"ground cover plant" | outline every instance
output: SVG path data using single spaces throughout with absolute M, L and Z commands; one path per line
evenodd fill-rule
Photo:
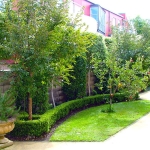
M 107 108 L 108 106 L 106 105 L 90 108 L 76 114 L 67 120 L 57 128 L 53 135 L 50 137 L 50 141 L 103 141 L 107 139 L 111 136 L 118 132 L 122 129 L 126 127 L 150 111 L 150 101 L 144 100 L 139 100 L 137 101 L 125 102 L 117 103 L 113 105 L 115 112 L 113 113 L 103 113 L 102 110 Z

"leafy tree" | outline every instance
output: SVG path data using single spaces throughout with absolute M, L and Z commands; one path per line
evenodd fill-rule
M 150 63 L 149 59 L 150 55 L 150 40 L 149 42 L 150 34 L 150 20 L 145 20 L 141 18 L 139 16 L 134 19 L 132 21 L 134 25 L 135 30 L 136 29 L 141 45 L 140 50 L 141 48 L 141 52 L 142 50 L 144 54 L 143 54 L 145 58 L 144 62 L 144 66 L 145 68 L 149 68 Z
M 143 57 L 137 57 L 136 61 L 131 60 L 133 59 L 127 60 L 123 60 L 120 58 L 118 58 L 118 49 L 115 39 L 111 41 L 107 48 L 106 55 L 106 59 L 104 60 L 99 60 L 95 59 L 94 62 L 95 62 L 94 67 L 94 71 L 96 75 L 100 80 L 100 82 L 98 85 L 101 91 L 103 88 L 103 81 L 104 83 L 107 79 L 110 96 L 110 101 L 109 99 L 110 106 L 109 111 L 113 111 L 112 108 L 112 103 L 114 94 L 119 91 L 122 91 L 128 94 L 128 98 L 133 98 L 135 94 L 144 89 L 148 86 L 147 85 L 148 78 L 145 70 L 143 70 Z M 106 78 L 106 74 L 110 75 L 108 76 L 110 77 Z
M 5 58 L 7 58 L 7 54 L 8 55 L 4 50 L 5 39 L 8 35 L 8 32 L 6 31 L 5 22 L 5 14 L 2 12 L 0 12 L 0 59 Z
M 140 38 L 136 35 L 138 34 L 134 33 L 134 29 L 129 25 L 128 27 L 124 27 L 121 31 L 118 27 L 114 28 L 113 29 L 113 38 L 115 38 L 117 49 L 118 49 L 117 54 L 118 56 L 117 57 L 122 59 L 123 60 L 129 60 L 132 56 L 132 59 L 136 60 L 136 56 L 139 54 L 144 55 L 144 51 L 141 50 L 142 46 L 141 48 L 141 43 Z
M 66 79 L 72 66 L 71 67 L 72 62 L 75 62 L 76 57 L 81 56 L 85 53 L 88 42 L 89 44 L 88 36 L 81 34 L 80 30 L 80 26 L 77 22 L 73 22 L 79 27 L 75 29 L 73 25 L 71 25 L 70 20 L 68 16 L 68 11 L 67 2 L 58 5 L 58 0 L 41 0 L 40 2 L 36 0 L 19 0 L 15 7 L 11 0 L 7 0 L 5 7 L 5 21 L 4 19 L 6 29 L 9 34 L 8 37 L 4 38 L 5 43 L 5 47 L 4 51 L 9 53 L 9 57 L 15 61 L 15 65 L 11 65 L 11 76 L 13 79 L 11 83 L 12 87 L 17 97 L 19 93 L 17 93 L 18 87 L 21 90 L 23 97 L 28 97 L 28 107 L 29 119 L 32 120 L 32 109 L 33 99 L 37 94 L 37 90 L 43 90 L 43 86 L 48 87 L 49 83 L 54 80 L 58 79 L 54 77 L 60 76 Z
M 69 76 L 69 85 L 68 83 L 64 83 L 63 88 L 63 90 L 67 100 L 71 100 L 84 97 L 86 94 L 86 73 L 87 75 L 86 68 L 86 61 L 85 59 L 81 57 L 77 57 L 74 66 L 73 70 L 70 72 L 71 76 L 70 78 Z
M 134 25 L 135 31 L 136 29 L 137 34 L 139 34 L 139 35 L 143 33 L 143 29 L 144 27 L 147 23 L 147 21 L 143 19 L 139 16 L 137 16 L 137 17 L 132 20 L 132 21 Z
M 93 70 L 93 58 L 102 59 L 102 60 L 105 59 L 105 47 L 103 39 L 101 35 L 93 34 L 95 33 L 90 33 L 91 37 L 90 36 L 90 40 L 93 44 L 92 45 L 88 47 L 86 55 L 87 59 L 87 64 L 88 80 L 88 92 L 90 97 L 91 91 L 90 82 L 91 78 L 90 80 L 90 74 Z M 97 55 L 97 53 L 100 53 L 100 55 Z
M 128 59 L 132 58 L 134 62 L 135 62 L 139 55 L 144 57 L 143 63 L 143 68 L 145 69 L 149 69 L 150 63 L 149 56 L 150 58 L 150 44 L 149 40 L 150 36 L 150 20 L 145 20 L 137 16 L 135 19 L 131 20 L 129 26 L 124 27 L 121 31 L 117 28 L 113 30 L 113 37 L 115 38 L 117 46 L 118 52 L 118 58 L 120 58 L 124 61 L 121 63 L 125 63 L 125 60 L 130 60 Z
M 88 82 L 87 80 L 88 87 L 88 92 L 90 96 L 91 92 L 90 81 L 90 74 L 93 70 L 93 65 L 92 58 L 95 57 L 98 59 L 104 59 L 105 57 L 105 47 L 103 39 L 101 35 L 99 35 L 92 33 L 84 33 L 84 34 L 89 36 L 90 44 L 87 49 L 86 56 L 86 63 L 85 60 L 82 58 L 77 58 L 75 65 L 74 63 L 74 68 L 72 72 L 71 70 L 71 75 L 75 78 L 70 77 L 69 80 L 70 80 L 70 84 L 67 84 L 67 83 L 63 85 L 63 90 L 68 100 L 84 97 L 85 96 L 86 86 L 86 73 L 88 73 Z M 97 55 L 98 51 L 101 55 Z

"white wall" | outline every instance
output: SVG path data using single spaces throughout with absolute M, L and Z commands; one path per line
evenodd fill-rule
M 89 16 L 83 15 L 82 18 L 82 22 L 86 24 L 88 26 L 87 30 L 88 32 L 97 33 L 97 21 L 93 18 Z M 84 28 L 83 27 L 83 29 L 84 29 Z

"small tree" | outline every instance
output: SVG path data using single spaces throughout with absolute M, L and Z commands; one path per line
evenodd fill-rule
M 67 100 L 71 100 L 84 97 L 86 94 L 86 73 L 87 75 L 86 68 L 86 61 L 85 59 L 81 57 L 77 57 L 72 71 L 70 72 L 71 76 L 69 78 L 69 83 L 64 83 L 63 88 L 64 93 L 67 99 Z
M 132 20 L 133 24 L 139 38 L 141 44 L 140 49 L 143 54 L 144 58 L 145 58 L 144 63 L 144 68 L 149 68 L 150 64 L 150 59 L 149 61 L 150 53 L 150 40 L 149 42 L 150 36 L 150 20 L 145 20 L 141 18 L 138 15 L 136 18 Z
M 78 29 L 74 29 L 74 26 L 70 22 L 68 15 L 67 1 L 59 5 L 57 0 L 41 0 L 40 2 L 36 0 L 19 0 L 15 7 L 11 0 L 7 0 L 4 11 L 6 17 L 4 21 L 6 29 L 9 34 L 4 39 L 5 46 L 4 52 L 8 53 L 11 59 L 15 60 L 15 65 L 11 65 L 11 76 L 13 76 L 13 79 L 11 83 L 13 89 L 17 97 L 19 93 L 17 91 L 19 87 L 24 97 L 28 97 L 28 106 L 29 120 L 33 119 L 32 118 L 32 111 L 33 97 L 37 96 L 37 91 L 41 89 L 42 90 L 42 86 L 48 87 L 49 82 L 53 81 L 55 76 L 60 76 L 66 79 L 69 74 L 68 73 L 71 67 L 72 62 L 75 62 L 76 57 L 83 55 L 89 42 L 87 36 L 81 34 L 80 30 L 80 26 L 78 24 Z M 75 25 L 78 22 L 74 22 Z
M 112 107 L 113 97 L 116 92 L 121 91 L 122 91 L 128 94 L 128 98 L 133 98 L 135 94 L 139 92 L 141 90 L 146 88 L 148 79 L 146 75 L 146 71 L 143 70 L 143 59 L 145 58 L 138 57 L 138 58 L 134 63 L 132 59 L 128 60 L 125 60 L 125 63 L 123 63 L 122 59 L 118 58 L 118 53 L 117 55 L 118 50 L 115 41 L 112 41 L 108 47 L 107 51 L 106 52 L 106 59 L 102 61 L 103 60 L 94 60 L 95 64 L 94 65 L 94 71 L 96 75 L 100 80 L 100 82 L 98 85 L 98 86 L 102 91 L 103 85 L 103 81 L 104 83 L 107 79 L 109 92 L 110 94 L 110 98 L 109 102 L 110 106 L 109 111 L 112 111 Z M 108 74 L 108 78 L 106 78 L 106 74 Z
M 89 96 L 91 95 L 91 91 L 90 82 L 91 78 L 90 80 L 90 75 L 93 70 L 93 58 L 100 59 L 102 60 L 105 59 L 105 45 L 103 39 L 101 35 L 97 35 L 97 34 L 90 33 L 90 36 L 91 34 L 90 40 L 93 44 L 89 47 L 88 48 L 86 53 L 87 63 L 87 67 L 88 79 L 87 84 L 88 82 L 88 90 Z M 96 54 L 101 54 L 99 55 Z

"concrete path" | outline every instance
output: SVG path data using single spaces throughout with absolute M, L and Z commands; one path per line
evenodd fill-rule
M 111 137 L 107 140 L 104 142 L 105 146 L 105 148 L 112 148 L 112 150 L 150 150 L 150 131 L 150 113 L 148 114 L 137 121 L 133 124 L 124 129 L 118 133 Z
M 36 142 L 14 142 L 14 145 L 4 149 L 7 150 L 110 150 L 108 149 L 115 150 L 150 150 L 150 113 L 148 114 L 137 121 L 133 124 L 122 130 L 116 134 L 105 141 L 103 142 L 50 142 L 46 141 Z M 140 98 L 142 99 L 146 99 L 150 100 L 150 91 L 140 94 Z
M 140 99 L 150 100 L 150 91 L 147 91 L 145 92 L 139 94 Z

